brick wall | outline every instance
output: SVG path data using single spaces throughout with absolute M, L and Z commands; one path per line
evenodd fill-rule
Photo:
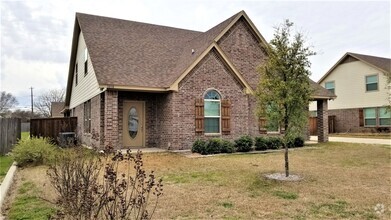
M 224 36 L 219 40 L 218 44 L 226 54 L 230 60 L 240 72 L 253 89 L 257 88 L 258 80 L 259 76 L 256 69 L 266 58 L 266 54 L 259 43 L 245 20 L 242 18 L 232 26 L 230 30 L 226 32 Z
M 74 114 L 74 116 L 78 118 L 77 133 L 77 135 L 82 144 L 89 145 L 87 146 L 101 147 L 101 143 L 100 141 L 102 136 L 102 132 L 103 126 L 101 122 L 103 117 L 103 113 L 101 107 L 102 99 L 101 94 L 99 94 L 91 99 L 91 133 L 85 133 L 84 130 L 84 103 L 81 104 L 75 107 Z M 94 136 L 94 138 L 92 134 L 96 134 Z
M 104 111 L 105 116 L 104 121 L 104 142 L 106 146 L 110 145 L 114 147 L 115 148 L 119 148 L 119 133 L 118 112 L 118 91 L 108 90 L 106 90 L 104 96 L 105 94 Z
M 328 110 L 327 112 L 328 106 L 327 108 L 328 101 L 326 100 L 317 100 L 317 124 L 318 138 L 318 142 L 328 142 Z
M 243 88 L 236 79 L 232 73 L 216 53 L 216 51 L 211 51 L 182 81 L 179 86 L 179 92 L 173 93 L 171 101 L 172 115 L 167 117 L 172 117 L 172 136 L 171 140 L 168 144 L 171 149 L 189 149 L 196 138 L 213 138 L 210 136 L 204 135 L 200 136 L 196 136 L 195 131 L 195 99 L 203 97 L 205 92 L 209 89 L 216 89 L 221 95 L 223 99 L 227 99 L 231 101 L 231 133 L 228 135 L 222 135 L 216 136 L 231 140 L 249 132 L 248 126 L 249 122 L 249 96 L 243 92 Z
M 329 115 L 335 115 L 335 132 L 338 133 L 376 133 L 378 132 L 376 128 L 360 126 L 359 119 L 359 108 L 354 108 L 352 109 L 347 109 L 329 110 Z

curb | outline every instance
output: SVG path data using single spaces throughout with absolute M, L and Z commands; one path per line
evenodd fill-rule
M 9 169 L 7 173 L 0 186 L 0 210 L 1 210 L 3 203 L 7 194 L 8 190 L 12 183 L 15 172 L 17 169 L 16 162 L 13 162 L 12 166 Z

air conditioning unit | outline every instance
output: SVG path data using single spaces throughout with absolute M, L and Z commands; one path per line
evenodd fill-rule
M 59 135 L 59 143 L 60 147 L 66 147 L 73 146 L 76 142 L 76 136 L 75 132 L 60 132 Z

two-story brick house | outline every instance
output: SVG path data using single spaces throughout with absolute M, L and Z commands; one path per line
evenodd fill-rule
M 387 78 L 391 73 L 391 58 L 378 57 L 348 52 L 317 82 L 322 86 L 335 94 L 338 98 L 328 103 L 329 115 L 335 116 L 334 126 L 335 132 L 339 133 L 350 132 L 354 133 L 369 132 L 390 132 L 391 122 L 390 94 L 391 88 Z M 316 110 L 316 104 L 312 104 L 309 109 L 312 111 Z
M 76 13 L 65 105 L 69 115 L 78 117 L 78 136 L 84 144 L 99 146 L 110 144 L 116 147 L 159 147 L 169 149 L 190 148 L 195 139 L 200 138 L 220 137 L 231 140 L 245 134 L 254 136 L 259 135 L 260 128 L 255 113 L 256 103 L 254 92 L 258 83 L 257 67 L 267 58 L 264 48 L 267 43 L 243 10 L 205 32 L 201 32 L 91 15 Z M 319 110 L 327 115 L 327 100 L 334 96 L 311 80 L 311 84 L 316 90 L 314 96 L 324 108 Z M 327 135 L 323 134 L 323 140 L 327 141 Z M 320 124 L 328 124 L 322 122 L 328 118 L 324 117 Z

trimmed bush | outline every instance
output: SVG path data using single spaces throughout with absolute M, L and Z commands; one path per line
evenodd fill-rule
M 214 138 L 209 140 L 206 146 L 206 154 L 217 154 L 221 152 L 222 146 L 222 140 L 217 138 Z
M 300 137 L 296 137 L 295 139 L 294 137 L 294 140 L 288 142 L 288 147 L 291 148 L 303 147 L 304 145 L 304 138 Z
M 282 142 L 283 143 L 281 138 L 279 137 L 269 137 L 265 140 L 267 140 L 267 148 L 270 149 L 278 149 L 282 146 Z
M 250 136 L 246 135 L 239 138 L 240 139 L 235 140 L 235 145 L 236 151 L 241 152 L 248 152 L 252 150 L 253 140 Z
M 21 139 L 14 147 L 12 151 L 12 156 L 14 160 L 18 163 L 18 166 L 24 166 L 29 164 L 36 165 L 46 164 L 50 163 L 54 159 L 57 148 L 47 139 L 41 138 L 29 138 L 27 139 Z
M 221 153 L 231 153 L 235 152 L 235 148 L 233 143 L 227 140 L 221 140 Z
M 191 151 L 194 153 L 206 154 L 204 153 L 206 150 L 206 145 L 207 145 L 206 141 L 199 139 L 197 139 L 193 144 Z
M 267 138 L 263 137 L 256 137 L 255 140 L 255 150 L 264 151 L 262 150 L 267 150 L 268 148 L 268 142 Z

